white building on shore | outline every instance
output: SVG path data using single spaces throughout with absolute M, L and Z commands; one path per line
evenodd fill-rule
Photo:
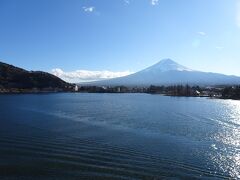
M 78 92 L 79 89 L 77 85 L 75 85 L 74 90 L 76 92 Z

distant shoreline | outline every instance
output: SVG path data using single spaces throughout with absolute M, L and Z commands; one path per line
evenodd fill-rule
M 140 92 L 84 92 L 66 91 L 20 91 L 4 92 L 0 91 L 0 95 L 36 95 L 53 94 L 67 93 L 82 94 L 142 94 L 157 95 L 171 97 L 177 97 L 196 98 L 198 97 L 199 98 L 218 99 L 227 100 L 240 100 L 240 99 L 228 98 L 219 97 L 205 96 L 191 96 L 177 95 L 173 95 L 160 93 L 156 93 Z
M 120 83 L 125 85 L 83 85 L 69 83 L 64 81 L 58 77 L 48 73 L 40 71 L 29 71 L 1 62 L 0 63 L 0 94 L 31 94 L 54 93 L 68 92 L 87 93 L 140 93 L 157 94 L 161 94 L 169 96 L 184 97 L 207 97 L 227 99 L 235 99 L 240 100 L 240 86 L 237 84 L 221 84 L 221 81 L 218 81 L 218 85 L 212 85 L 216 83 L 212 83 L 204 86 L 202 85 L 198 85 L 195 83 L 183 83 L 187 81 L 180 81 L 180 83 L 170 83 L 163 85 L 152 85 L 155 84 L 160 84 L 158 83 L 153 83 L 149 84 L 151 81 L 148 82 L 149 85 L 142 86 L 138 85 L 134 86 L 127 86 L 125 82 Z M 158 69 L 160 65 L 167 65 L 163 67 L 171 68 L 173 65 L 178 67 L 180 65 L 169 59 L 167 59 L 160 62 L 154 66 Z M 141 84 L 141 82 L 137 81 L 137 84 Z M 167 77 L 171 76 L 170 73 Z

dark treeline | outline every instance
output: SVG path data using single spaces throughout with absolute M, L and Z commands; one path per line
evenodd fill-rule
M 229 99 L 240 99 L 240 86 L 226 86 L 204 87 L 197 86 L 183 85 L 161 86 L 154 86 L 152 85 L 148 87 L 137 87 L 115 86 L 85 86 L 79 87 L 78 91 L 80 92 L 95 93 L 143 93 L 156 94 L 160 94 L 170 96 L 177 96 L 198 97 L 211 97 Z
M 78 91 L 80 92 L 97 93 L 146 93 L 148 92 L 148 88 L 140 87 L 134 87 L 118 86 L 100 86 L 102 87 L 98 86 L 83 86 L 79 87 Z
M 148 92 L 154 94 L 162 94 L 174 96 L 198 96 L 204 91 L 198 86 L 192 86 L 192 87 L 188 85 L 182 86 L 184 85 L 174 85 L 172 86 L 151 86 L 148 88 Z
M 55 76 L 49 73 L 44 72 L 40 71 L 28 71 L 8 64 L 0 62 L 0 93 L 31 93 L 52 92 L 72 92 L 74 87 L 74 85 L 66 82 Z
M 148 87 L 136 87 L 116 86 L 112 86 L 104 87 L 106 86 L 99 87 L 101 86 L 85 86 L 79 87 L 79 92 L 98 93 L 143 93 L 158 94 L 162 94 L 172 96 L 214 96 L 219 95 L 219 90 L 211 88 L 202 88 L 198 86 L 181 85 L 165 86 L 154 86 L 152 85 Z
M 234 86 L 230 87 L 225 87 L 223 90 L 222 94 L 222 98 L 227 99 L 240 99 L 240 86 Z

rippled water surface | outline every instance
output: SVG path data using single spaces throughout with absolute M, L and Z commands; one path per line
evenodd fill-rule
M 165 178 L 182 179 L 240 179 L 240 101 L 210 99 L 202 98 L 182 98 L 143 94 L 45 94 L 41 95 L 0 95 L 0 179 L 161 179 Z

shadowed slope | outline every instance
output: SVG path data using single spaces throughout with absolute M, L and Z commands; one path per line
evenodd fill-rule
M 18 89 L 26 89 L 39 88 L 37 89 L 46 88 L 59 88 L 64 89 L 71 85 L 70 84 L 51 74 L 45 72 L 39 71 L 27 71 L 23 69 L 4 63 L 0 62 L 0 88 L 3 89 L 11 89 L 15 88 Z

